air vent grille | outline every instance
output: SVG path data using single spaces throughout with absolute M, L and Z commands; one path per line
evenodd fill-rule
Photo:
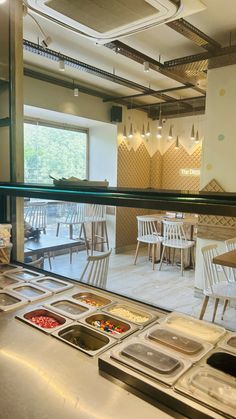
M 60 13 L 77 22 L 100 33 L 104 33 L 139 20 L 150 17 L 159 13 L 159 10 L 149 4 L 144 0 L 68 0 L 50 0 L 45 1 L 45 5 L 55 11 Z

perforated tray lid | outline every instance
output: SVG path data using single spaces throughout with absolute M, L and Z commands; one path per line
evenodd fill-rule
M 218 347 L 226 350 L 235 354 L 236 354 L 236 333 L 232 333 L 228 332 L 224 338 L 219 342 L 218 343 Z
M 0 293 L 0 311 L 7 311 L 16 309 L 22 306 L 23 305 L 27 304 L 28 300 L 18 295 L 13 291 L 7 289 L 5 290 L 1 290 Z
M 20 266 L 19 266 L 12 264 L 0 264 L 0 274 L 11 273 L 22 270 L 23 268 Z
M 58 293 L 73 288 L 73 284 L 70 283 L 66 281 L 61 280 L 53 277 L 47 276 L 43 277 L 42 277 L 32 280 L 31 283 L 35 284 L 52 292 L 53 293 Z
M 14 279 L 18 279 L 22 280 L 26 282 L 30 282 L 31 280 L 44 277 L 45 275 L 32 270 L 27 269 L 23 269 L 18 272 L 7 273 L 4 275 Z
M 207 365 L 201 365 L 193 368 L 189 371 L 179 380 L 175 386 L 175 390 L 191 397 L 221 413 L 223 413 L 224 417 L 230 417 L 235 418 L 236 406 L 236 380 L 227 374 L 218 371 Z
M 208 342 L 214 344 L 227 332 L 223 327 L 213 325 L 201 320 L 196 319 L 190 316 L 174 312 L 170 314 L 162 319 L 160 319 L 160 323 L 166 327 L 170 327 L 175 330 L 179 332 L 185 333 L 187 331 L 188 335 Z
M 13 285 L 20 283 L 24 283 L 24 281 L 17 279 L 10 278 L 4 275 L 0 275 L 0 289 L 5 289 Z
M 51 296 L 52 294 L 51 292 L 38 286 L 34 284 L 24 282 L 16 285 L 14 285 L 8 288 L 9 290 L 13 290 L 18 296 L 23 297 L 26 299 L 30 302 L 45 298 Z
M 138 335 L 140 339 L 151 342 L 159 348 L 166 349 L 177 356 L 180 356 L 191 361 L 192 363 L 199 361 L 206 354 L 213 349 L 213 345 L 205 341 L 197 339 L 193 337 L 165 326 L 165 324 L 155 324 L 150 327 L 146 329 Z
M 79 301 L 77 301 L 66 295 L 65 295 L 44 303 L 44 306 L 56 312 L 66 316 L 74 320 L 78 320 L 82 317 L 87 316 L 95 311 L 95 309 L 90 308 L 86 305 Z
M 189 361 L 185 360 L 177 355 L 172 353 L 167 350 L 157 346 L 151 342 L 143 341 L 136 337 L 133 337 L 119 345 L 109 352 L 111 358 L 126 366 L 139 372 L 139 373 L 163 382 L 171 386 L 192 364 Z

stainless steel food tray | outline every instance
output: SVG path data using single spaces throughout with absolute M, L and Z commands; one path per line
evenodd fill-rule
M 95 308 L 99 310 L 101 310 L 101 308 L 109 305 L 113 302 L 111 299 L 102 296 L 93 292 L 81 290 L 78 290 L 78 291 L 72 294 L 71 298 L 75 299 L 76 301 L 80 301 L 82 302 L 89 307 Z M 85 301 L 87 300 L 92 300 L 98 304 L 96 305 L 90 304 Z
M 0 264 L 0 274 L 11 273 L 19 271 L 23 269 L 23 267 L 12 264 Z
M 51 335 L 57 338 L 71 346 L 91 356 L 97 355 L 106 350 L 117 343 L 116 340 L 99 332 L 88 326 L 74 322 L 69 325 L 58 330 Z
M 132 305 L 128 303 L 123 303 L 115 302 L 109 306 L 102 309 L 103 312 L 108 313 L 108 314 L 129 322 L 135 324 L 141 328 L 145 327 L 148 324 L 154 321 L 163 315 L 161 312 L 159 317 L 158 318 L 158 313 L 155 313 L 148 310 L 142 309 L 136 306 Z M 126 317 L 125 316 L 125 311 L 127 311 L 128 316 L 130 312 L 130 318 Z M 147 318 L 142 323 L 141 318 Z M 115 311 L 114 313 L 111 311 Z M 120 310 L 120 314 L 118 314 L 119 312 Z
M 15 285 L 20 283 L 24 283 L 24 281 L 17 279 L 10 278 L 4 275 L 0 275 L 0 289 L 6 289 L 12 286 L 13 285 Z
M 104 334 L 112 337 L 116 339 L 120 340 L 124 338 L 137 330 L 138 330 L 137 326 L 126 321 L 121 320 L 115 316 L 111 316 L 105 313 L 101 312 L 95 312 L 95 313 L 80 319 L 79 322 L 90 326 L 95 330 L 97 330 Z M 123 333 L 118 333 L 114 332 L 114 334 L 99 329 L 99 328 L 92 324 L 93 322 L 97 321 L 99 322 L 104 320 L 105 321 L 109 321 L 116 326 L 116 325 L 121 327 L 125 330 L 124 331 Z
M 207 342 L 193 337 L 183 333 L 170 328 L 169 327 L 165 328 L 165 325 L 161 324 L 162 325 L 156 324 L 146 329 L 137 336 L 146 341 L 151 342 L 159 348 L 164 348 L 173 353 L 177 354 L 185 359 L 187 359 L 193 363 L 197 362 L 213 349 L 213 345 Z
M 217 326 L 207 322 L 179 313 L 174 312 L 160 319 L 160 324 L 166 326 L 164 327 L 169 327 L 176 330 L 176 331 L 185 333 L 187 329 L 189 336 L 206 341 L 214 345 L 217 342 L 223 337 L 226 331 L 223 327 Z
M 236 354 L 236 333 L 232 333 L 228 332 L 224 338 L 219 342 L 217 347 L 221 348 L 225 350 L 233 353 Z
M 47 334 L 50 334 L 61 328 L 62 326 L 66 326 L 73 322 L 72 321 L 72 320 L 56 313 L 43 307 L 38 307 L 34 309 L 26 312 L 20 315 L 16 315 L 16 318 L 28 324 L 33 327 L 34 327 Z M 48 316 L 53 318 L 61 324 L 57 326 L 52 328 L 45 328 L 41 327 L 30 320 L 30 319 L 35 316 Z
M 175 383 L 181 375 L 191 367 L 192 363 L 174 354 L 169 351 L 149 342 L 140 339 L 136 337 L 133 337 L 109 351 L 109 356 L 116 361 L 152 379 L 160 381 L 167 385 L 171 385 Z
M 30 282 L 34 279 L 41 278 L 45 276 L 45 275 L 32 270 L 27 269 L 23 269 L 18 272 L 6 273 L 4 275 L 14 279 L 19 279 L 24 281 L 25 282 Z
M 66 291 L 72 288 L 73 288 L 73 284 L 69 283 L 69 282 L 58 279 L 53 277 L 47 276 L 43 277 L 42 279 L 42 277 L 32 280 L 31 283 L 35 284 L 53 293 L 57 293 Z
M 30 302 L 46 298 L 52 295 L 52 293 L 34 284 L 24 282 L 24 283 L 19 284 L 12 286 L 7 289 L 11 290 L 10 289 L 14 291 L 18 296 L 22 297 L 22 296 Z
M 61 297 L 51 301 L 45 303 L 44 306 L 52 310 L 68 317 L 74 320 L 77 320 L 95 311 L 95 310 L 90 308 L 82 303 L 80 303 L 69 297 L 65 296 Z
M 8 289 L 4 290 L 1 290 L 0 293 L 0 311 L 8 311 L 17 309 L 28 303 L 27 299 L 24 298 L 19 296 L 19 295 L 14 292 Z

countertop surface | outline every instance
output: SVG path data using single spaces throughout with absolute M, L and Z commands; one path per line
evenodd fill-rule
M 74 419 L 109 418 L 118 419 L 145 418 L 152 419 L 183 418 L 183 416 L 163 406 L 154 406 L 129 392 L 120 385 L 99 375 L 98 366 L 98 357 L 92 358 L 49 335 L 45 334 L 39 330 L 15 318 L 15 314 L 20 314 L 44 303 L 46 299 L 35 303 L 29 304 L 20 310 L 0 313 L 0 419 Z M 51 301 L 56 296 L 46 300 Z M 59 296 L 68 294 L 64 292 Z

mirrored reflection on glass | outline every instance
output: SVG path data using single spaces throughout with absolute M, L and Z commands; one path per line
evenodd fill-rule
M 231 268 L 212 263 L 213 258 L 234 246 L 234 242 L 226 243 L 218 240 L 217 233 L 211 241 L 205 232 L 206 216 L 211 226 L 211 216 L 143 209 L 115 207 L 92 204 L 33 199 L 24 199 L 24 261 L 29 265 L 42 268 L 51 274 L 55 274 L 98 287 L 164 309 L 189 314 L 197 318 L 201 315 L 204 320 L 212 320 L 231 329 L 235 329 L 234 321 L 235 309 L 222 297 L 217 308 L 215 304 L 215 296 L 208 292 L 217 281 L 235 283 L 235 271 Z M 209 259 L 211 274 L 206 274 L 207 261 Z M 203 298 L 210 295 L 210 299 Z

